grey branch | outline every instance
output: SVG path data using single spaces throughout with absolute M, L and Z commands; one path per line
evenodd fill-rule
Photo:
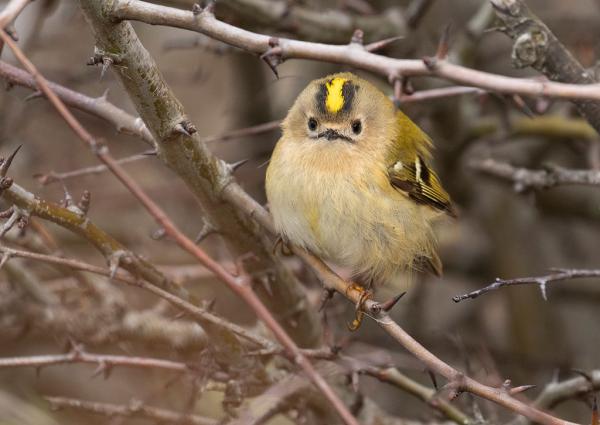
M 592 170 L 581 170 L 567 169 L 557 166 L 552 166 L 545 169 L 536 170 L 518 167 L 516 167 L 508 163 L 497 161 L 493 159 L 486 159 L 481 161 L 472 161 L 470 167 L 478 171 L 512 182 L 514 186 L 515 191 L 522 192 L 532 189 L 548 189 L 560 185 L 600 185 L 600 171 Z
M 474 299 L 481 295 L 507 286 L 526 285 L 531 284 L 539 286 L 543 297 L 547 299 L 546 290 L 546 285 L 551 282 L 555 282 L 569 279 L 580 278 L 600 277 L 600 270 L 594 269 L 552 269 L 553 273 L 547 275 L 512 279 L 503 279 L 497 278 L 495 282 L 481 289 L 453 297 L 454 302 L 459 302 L 466 299 Z
M 522 0 L 490 0 L 498 17 L 502 22 L 504 26 L 502 30 L 514 40 L 512 55 L 513 64 L 518 68 L 531 67 L 542 73 L 551 80 L 567 83 L 587 85 L 597 83 L 595 77 L 587 71 L 583 67 L 542 21 L 533 14 Z M 587 100 L 573 100 L 579 111 L 597 131 L 600 131 L 600 103 L 597 98 L 595 101 Z
M 371 53 L 359 44 L 334 45 L 308 42 L 282 38 L 277 38 L 244 30 L 218 20 L 210 13 L 201 13 L 195 16 L 192 12 L 136 0 L 110 0 L 111 7 L 107 7 L 109 15 L 116 20 L 133 20 L 155 25 L 171 26 L 201 33 L 231 45 L 256 54 L 277 57 L 283 60 L 292 58 L 316 60 L 347 65 L 373 72 L 388 78 L 419 76 L 439 77 L 462 85 L 480 88 L 489 91 L 534 96 L 541 96 L 571 99 L 591 99 L 600 100 L 600 84 L 589 85 L 567 84 L 527 79 L 512 78 L 475 70 L 450 63 L 446 60 L 434 59 L 425 60 L 395 59 Z

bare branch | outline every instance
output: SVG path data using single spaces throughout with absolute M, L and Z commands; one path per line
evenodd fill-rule
M 217 425 L 218 421 L 196 415 L 188 414 L 181 414 L 168 410 L 144 405 L 141 401 L 133 400 L 127 405 L 120 405 L 105 403 L 85 401 L 84 400 L 58 397 L 45 397 L 53 409 L 70 408 L 109 417 L 118 416 L 128 418 L 144 418 L 156 421 L 171 423 L 176 423 L 190 425 Z
M 0 13 L 0 31 L 4 30 L 4 28 L 13 22 L 24 9 L 32 0 L 9 0 L 4 9 Z
M 422 60 L 395 59 L 371 53 L 355 45 L 332 45 L 277 38 L 278 53 L 282 59 L 309 59 L 343 64 L 374 72 L 386 77 L 392 75 L 408 77 L 413 76 L 429 76 L 442 78 L 462 85 L 481 88 L 487 91 L 516 94 L 527 96 L 541 96 L 571 99 L 591 99 L 600 100 L 600 84 L 587 85 L 567 84 L 506 77 L 475 70 L 452 64 L 445 60 L 437 60 L 434 66 L 428 65 Z M 114 19 L 125 20 L 135 20 L 154 25 L 170 26 L 198 32 L 239 48 L 261 55 L 272 49 L 273 38 L 268 36 L 247 31 L 217 20 L 212 14 L 202 14 L 196 17 L 191 12 L 135 0 L 112 0 L 113 6 L 110 13 Z
M 545 170 L 535 170 L 515 167 L 510 164 L 504 162 L 500 162 L 490 158 L 480 161 L 471 161 L 470 167 L 481 172 L 513 182 L 514 190 L 518 192 L 524 192 L 531 189 L 537 190 L 542 189 L 548 189 L 560 185 L 600 185 L 600 171 L 592 170 L 579 170 L 567 169 L 557 166 L 552 166 Z
M 543 298 L 547 300 L 546 287 L 548 283 L 577 278 L 581 278 L 600 277 L 600 270 L 586 269 L 552 269 L 554 273 L 542 276 L 527 277 L 512 279 L 503 279 L 497 278 L 495 282 L 481 289 L 453 297 L 454 302 L 459 302 L 466 299 L 474 299 L 481 295 L 498 289 L 507 286 L 512 286 L 533 284 L 539 286 L 542 293 Z

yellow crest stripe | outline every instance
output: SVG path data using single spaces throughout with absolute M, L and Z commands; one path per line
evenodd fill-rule
M 347 80 L 343 78 L 337 77 L 326 83 L 327 92 L 325 104 L 328 111 L 332 113 L 336 113 L 342 109 L 344 105 L 345 101 L 342 91 L 344 84 Z

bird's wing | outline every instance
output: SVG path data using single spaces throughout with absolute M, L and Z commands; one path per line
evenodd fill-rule
M 427 205 L 435 209 L 445 212 L 454 217 L 456 214 L 449 196 L 442 186 L 435 172 L 431 170 L 420 154 L 415 153 L 414 158 L 403 159 L 399 159 L 389 167 L 388 173 L 391 184 L 400 191 L 407 193 L 410 198 L 419 203 Z
M 456 216 L 449 196 L 442 186 L 438 177 L 426 162 L 430 157 L 431 140 L 423 131 L 402 112 L 397 111 L 397 131 L 393 136 L 394 142 L 388 154 L 388 175 L 392 186 L 405 193 L 412 199 L 417 202 L 447 213 L 452 216 Z

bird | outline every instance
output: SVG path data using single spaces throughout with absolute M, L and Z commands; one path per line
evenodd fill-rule
M 265 185 L 268 205 L 277 232 L 284 242 L 295 244 L 330 262 L 351 269 L 364 285 L 360 285 L 367 297 L 371 296 L 371 290 L 392 283 L 398 275 L 411 275 L 413 271 L 429 271 L 438 276 L 442 275 L 442 263 L 438 255 L 434 223 L 444 216 L 457 216 L 450 198 L 431 166 L 432 141 L 411 119 L 397 108 L 393 101 L 372 83 L 346 71 L 311 81 L 298 96 L 281 125 L 282 134 L 273 151 L 266 174 Z M 360 326 L 360 320 L 355 320 L 351 328 Z

